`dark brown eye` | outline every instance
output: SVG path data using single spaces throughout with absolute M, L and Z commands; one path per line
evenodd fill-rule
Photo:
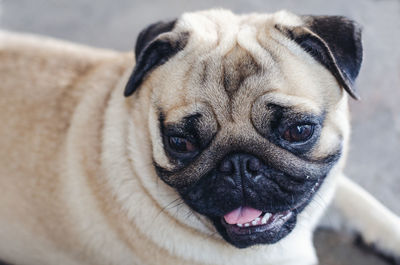
M 169 145 L 172 150 L 176 152 L 184 153 L 188 153 L 196 151 L 197 148 L 196 147 L 192 142 L 187 139 L 179 137 L 169 137 L 168 142 L 169 140 Z
M 292 126 L 285 130 L 282 136 L 283 139 L 289 142 L 303 142 L 309 139 L 312 135 L 314 130 L 314 126 L 309 124 L 299 124 L 301 125 L 296 125 Z

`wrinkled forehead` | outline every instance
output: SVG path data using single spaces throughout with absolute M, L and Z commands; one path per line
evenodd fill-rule
M 218 46 L 221 50 L 229 50 L 233 44 L 233 40 L 237 40 L 242 44 L 246 43 L 245 38 L 251 38 L 247 43 L 252 43 L 254 38 L 261 33 L 267 33 L 268 29 L 275 26 L 276 24 L 288 26 L 298 26 L 303 23 L 300 18 L 296 15 L 286 11 L 282 11 L 271 14 L 260 14 L 254 13 L 243 15 L 237 15 L 228 10 L 216 9 L 206 11 L 190 13 L 186 13 L 182 15 L 175 26 L 175 30 L 180 31 L 185 31 L 190 33 L 191 43 L 185 48 L 187 50 L 191 49 L 190 44 L 195 48 L 199 53 L 202 48 L 206 53 L 210 48 Z
M 326 103 L 321 101 L 324 91 L 334 91 L 338 89 L 328 89 L 326 79 L 331 80 L 336 84 L 331 75 L 322 67 L 314 62 L 300 47 L 276 30 L 275 24 L 298 25 L 302 22 L 297 16 L 284 11 L 273 14 L 252 14 L 244 16 L 237 16 L 226 10 L 215 10 L 211 11 L 184 14 L 178 21 L 175 30 L 189 32 L 189 39 L 185 48 L 178 57 L 180 69 L 167 69 L 168 76 L 174 71 L 181 71 L 181 78 L 174 78 L 174 84 L 169 83 L 169 89 L 180 89 L 180 93 L 170 93 L 171 97 L 163 92 L 163 101 L 161 105 L 165 107 L 166 120 L 173 122 L 200 111 L 212 113 L 222 124 L 228 120 L 235 121 L 249 117 L 253 105 L 260 97 L 265 100 L 282 99 L 279 103 L 289 107 L 295 103 L 308 112 L 318 113 L 322 112 L 321 107 Z

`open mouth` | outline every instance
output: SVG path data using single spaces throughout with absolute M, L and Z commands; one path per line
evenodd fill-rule
M 223 218 L 214 219 L 214 223 L 223 238 L 238 248 L 244 248 L 258 244 L 271 244 L 275 243 L 290 233 L 295 226 L 296 222 L 296 211 L 289 211 L 274 213 L 263 212 L 259 211 L 259 215 L 250 220 L 244 222 L 244 219 L 232 224 L 226 214 Z M 259 210 L 248 207 L 240 207 L 244 212 L 249 211 L 255 212 Z M 250 219 L 251 216 L 245 213 L 244 216 Z
M 225 228 L 231 233 L 238 235 L 248 235 L 252 233 L 258 233 L 280 229 L 293 215 L 293 211 L 287 211 L 278 213 L 274 213 L 262 212 L 258 210 L 248 207 L 241 207 L 224 216 L 221 221 Z M 233 215 L 237 215 L 237 220 L 234 220 L 235 216 Z
M 241 248 L 256 244 L 272 244 L 280 240 L 292 231 L 296 224 L 297 216 L 308 204 L 320 186 L 322 180 L 318 179 L 308 194 L 294 206 L 282 212 L 269 212 L 263 211 L 247 206 L 242 206 L 232 211 L 217 219 L 214 219 L 214 223 L 225 239 L 237 247 Z

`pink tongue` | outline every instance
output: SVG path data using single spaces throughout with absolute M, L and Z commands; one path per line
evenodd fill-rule
M 251 221 L 258 217 L 262 214 L 262 211 L 249 207 L 245 206 L 247 207 L 240 207 L 225 215 L 224 217 L 225 221 L 229 224 L 236 224 L 238 223 L 243 224 Z

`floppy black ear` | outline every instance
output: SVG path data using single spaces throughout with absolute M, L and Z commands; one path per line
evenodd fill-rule
M 164 63 L 179 51 L 183 49 L 187 42 L 187 33 L 174 33 L 172 31 L 177 21 L 175 20 L 168 22 L 160 22 L 152 24 L 143 30 L 141 32 L 138 37 L 135 48 L 136 64 L 125 88 L 124 96 L 129 97 L 141 84 L 148 73 L 158 66 Z
M 341 86 L 355 99 L 359 99 L 353 87 L 354 82 L 359 72 L 361 66 L 362 56 L 361 29 L 356 22 L 341 16 L 302 16 L 305 25 L 301 27 L 296 27 L 288 30 L 290 37 L 295 41 L 306 51 L 329 70 L 335 77 Z

